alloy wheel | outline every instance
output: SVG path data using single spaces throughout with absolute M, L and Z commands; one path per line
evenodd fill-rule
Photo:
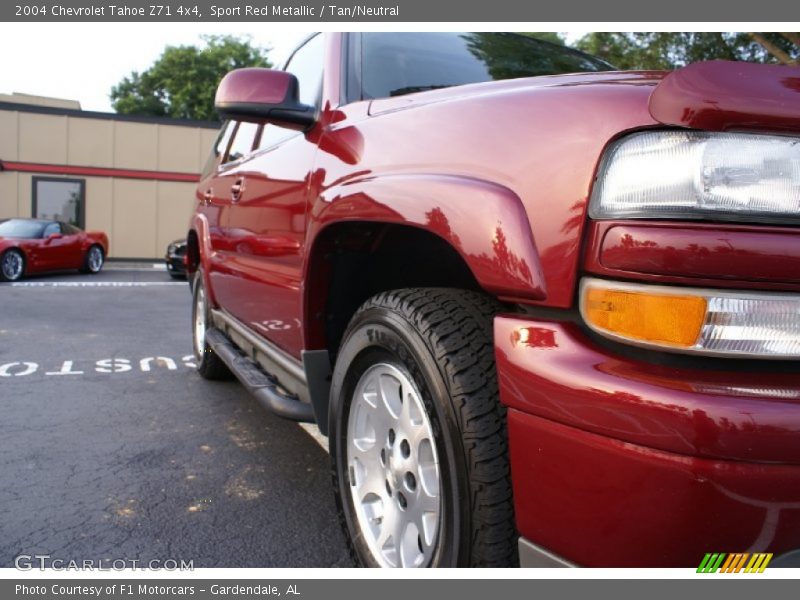
M 205 347 L 206 321 L 206 303 L 204 289 L 201 283 L 197 283 L 198 288 L 195 295 L 194 326 L 193 331 L 195 356 L 200 360 L 202 359 Z
M 16 251 L 7 251 L 3 257 L 2 264 L 2 272 L 5 279 L 11 281 L 17 280 L 21 277 L 24 266 L 24 261 L 21 255 Z
M 442 513 L 440 469 L 431 424 L 417 387 L 403 371 L 388 363 L 379 363 L 366 370 L 356 385 L 347 424 L 347 459 L 351 496 L 359 527 L 375 561 L 382 567 L 426 567 L 431 563 L 438 538 Z
M 94 246 L 89 249 L 88 262 L 87 260 L 89 269 L 92 273 L 96 273 L 100 271 L 103 265 L 103 252 L 98 246 Z

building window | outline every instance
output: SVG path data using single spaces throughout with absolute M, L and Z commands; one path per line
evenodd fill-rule
M 32 209 L 33 217 L 36 218 L 61 221 L 77 227 L 84 228 L 85 204 L 85 179 L 72 179 L 33 177 L 32 184 L 33 204 Z

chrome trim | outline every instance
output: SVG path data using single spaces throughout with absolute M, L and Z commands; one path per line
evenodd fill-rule
M 523 537 L 520 537 L 518 543 L 520 568 L 575 568 L 579 565 L 570 562 L 544 548 L 537 545 Z
M 289 355 L 274 344 L 252 332 L 249 328 L 240 321 L 225 311 L 220 309 L 211 309 L 215 324 L 218 318 L 224 325 L 233 329 L 243 337 L 260 352 L 276 362 L 296 379 L 304 384 L 306 383 L 305 374 L 301 363 Z
M 248 358 L 242 355 L 238 349 L 224 333 L 218 329 L 210 328 L 206 335 L 208 343 L 214 351 L 219 359 L 223 361 L 240 382 L 255 398 L 261 406 L 280 417 L 302 422 L 314 422 L 314 412 L 311 404 L 304 402 L 293 396 L 286 395 L 274 378 L 270 377 Z
M 219 329 L 247 356 L 260 365 L 268 373 L 278 379 L 281 385 L 289 392 L 296 395 L 304 402 L 310 402 L 308 387 L 304 369 L 301 362 L 295 359 L 277 346 L 255 333 L 243 323 L 222 309 L 211 309 L 211 319 L 215 326 Z

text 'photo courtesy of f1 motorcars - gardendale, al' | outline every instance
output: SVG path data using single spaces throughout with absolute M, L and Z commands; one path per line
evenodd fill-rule
M 0 396 L 7 407 L 1 425 L 0 565 L 25 569 L 20 557 L 46 555 L 50 566 L 84 559 L 209 567 L 679 567 L 700 572 L 760 573 L 800 561 L 800 33 L 633 33 L 359 32 L 282 35 L 264 24 L 262 36 L 198 35 L 182 44 L 166 38 L 147 68 L 119 72 L 105 104 L 90 107 L 33 89 L 0 95 Z

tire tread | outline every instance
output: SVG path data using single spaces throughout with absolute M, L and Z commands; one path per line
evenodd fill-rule
M 365 302 L 357 311 L 354 320 L 361 313 L 376 308 L 391 311 L 412 325 L 425 342 L 438 364 L 450 394 L 461 434 L 463 451 L 469 475 L 471 516 L 471 553 L 467 567 L 494 567 L 515 566 L 518 561 L 517 538 L 514 522 L 506 423 L 506 410 L 499 400 L 493 338 L 493 316 L 502 310 L 502 305 L 491 297 L 472 291 L 447 288 L 408 288 L 379 293 Z
M 211 381 L 223 381 L 233 379 L 233 375 L 227 366 L 214 351 L 207 342 L 204 345 L 204 352 L 201 360 L 198 360 L 197 367 L 197 371 L 203 379 Z M 196 274 L 195 284 L 192 289 L 193 304 L 194 306 L 197 286 L 202 284 L 202 273 L 199 269 Z M 194 311 L 191 317 L 194 318 Z M 195 310 L 193 305 L 193 311 Z

